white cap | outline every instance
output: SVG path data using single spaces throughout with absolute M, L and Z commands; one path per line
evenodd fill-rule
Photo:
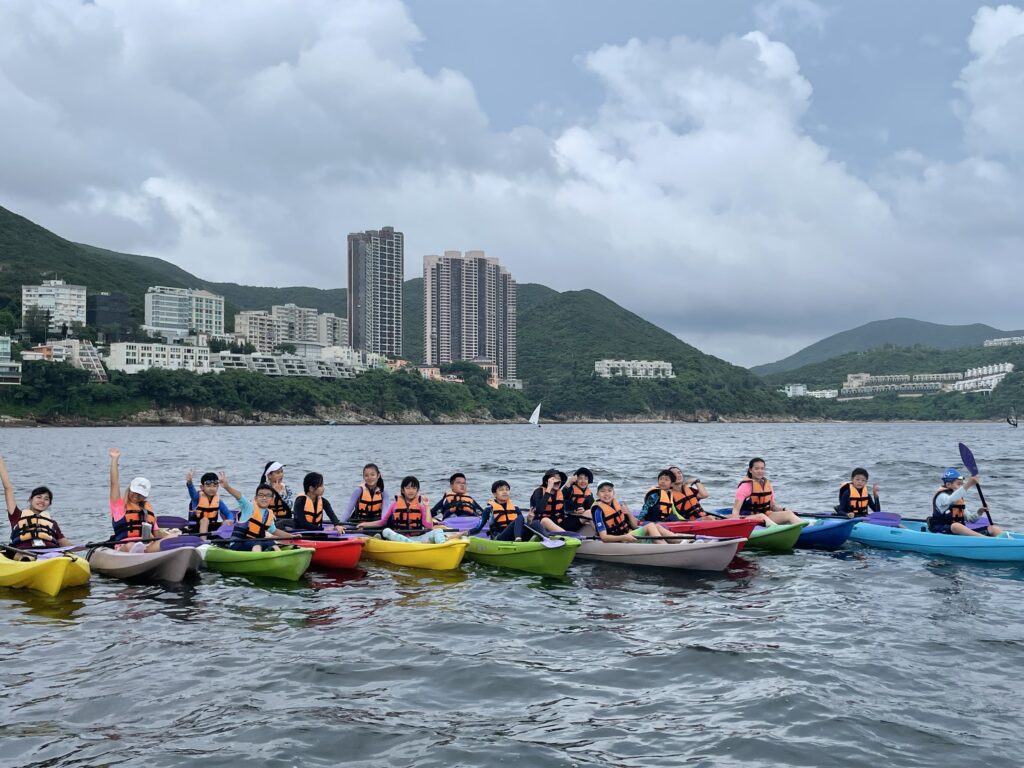
M 129 485 L 129 491 L 133 492 L 140 495 L 145 498 L 148 498 L 151 488 L 151 483 L 148 479 L 141 477 L 137 477 L 132 479 Z
M 282 464 L 274 460 L 267 468 L 265 472 L 265 476 L 277 471 L 284 469 L 285 465 Z

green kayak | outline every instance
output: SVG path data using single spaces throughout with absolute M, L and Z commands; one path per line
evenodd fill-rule
M 808 524 L 807 520 L 797 524 L 782 524 L 770 527 L 756 527 L 749 536 L 745 549 L 750 550 L 758 550 L 776 552 L 787 552 L 793 549 L 803 529 Z
M 470 536 L 465 558 L 482 564 L 547 576 L 559 577 L 563 576 L 573 559 L 580 544 L 579 540 L 571 538 L 554 540 L 565 542 L 561 546 L 553 548 L 545 547 L 543 542 L 537 541 L 514 542 L 510 541 L 500 541 Z
M 296 547 L 286 547 L 276 551 L 248 552 L 239 551 L 217 546 L 210 546 L 205 555 L 205 561 L 208 568 L 223 573 L 297 581 L 308 568 L 315 550 Z

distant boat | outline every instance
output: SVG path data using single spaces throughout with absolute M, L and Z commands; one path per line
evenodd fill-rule
M 538 427 L 540 427 L 539 420 L 540 414 L 541 404 L 538 404 L 531 415 L 529 419 L 529 423 Z
M 1015 409 L 1011 406 L 1006 420 L 1009 425 L 1016 428 L 1018 425 L 1018 421 L 1016 416 Z

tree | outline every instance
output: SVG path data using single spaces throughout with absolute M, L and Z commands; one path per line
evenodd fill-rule
M 5 335 L 11 334 L 17 328 L 17 321 L 13 313 L 8 309 L 0 310 L 0 334 Z
M 297 351 L 296 345 L 291 343 L 282 343 L 274 347 L 274 352 L 277 354 L 290 354 L 294 355 Z
M 39 344 L 45 343 L 48 331 L 50 314 L 48 310 L 45 310 L 37 306 L 31 306 L 24 312 L 23 325 L 25 329 L 34 343 Z

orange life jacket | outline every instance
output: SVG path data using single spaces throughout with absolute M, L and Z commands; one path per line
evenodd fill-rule
M 856 516 L 866 515 L 868 513 L 870 497 L 866 486 L 858 490 L 850 481 L 843 483 L 840 487 L 840 497 L 844 488 L 849 488 L 849 506 Z
M 515 523 L 520 514 L 513 502 L 511 500 L 503 504 L 495 499 L 491 499 L 489 503 L 491 511 L 489 531 L 489 535 L 493 538 L 497 536 L 509 526 Z
M 421 504 L 421 497 L 417 496 L 416 500 L 411 506 L 406 500 L 403 494 L 396 498 L 396 507 L 388 522 L 388 526 L 393 530 L 417 530 L 423 528 L 423 512 Z
M 649 508 L 645 518 L 653 522 L 661 522 L 667 520 L 679 518 L 679 513 L 685 504 L 685 498 L 683 494 L 673 489 L 664 490 L 657 487 L 651 487 L 645 495 L 645 499 L 653 492 L 659 493 L 658 500 L 654 506 Z
M 943 486 L 934 493 L 932 503 L 932 516 L 928 519 L 938 525 L 949 525 L 953 523 L 964 523 L 966 506 L 965 500 L 962 498 L 949 506 L 948 510 L 939 510 L 937 506 L 937 499 L 940 494 L 952 494 L 954 491 L 947 487 Z
M 276 489 L 271 484 L 271 489 L 273 490 L 274 498 L 268 508 L 274 513 L 276 519 L 292 517 L 292 511 L 285 500 Z
M 539 487 L 542 493 L 542 497 L 545 501 L 543 508 L 537 511 L 541 518 L 549 518 L 558 525 L 567 517 L 564 510 L 565 504 L 565 498 L 562 490 L 558 489 L 555 490 L 553 499 L 548 499 L 543 487 Z
M 378 488 L 368 489 L 365 484 L 360 485 L 361 495 L 354 508 L 351 517 L 351 522 L 365 522 L 378 520 L 382 517 L 383 507 L 383 498 L 382 491 Z
M 760 514 L 765 514 L 770 511 L 773 498 L 773 488 L 771 482 L 766 478 L 759 482 L 751 478 L 743 478 L 737 487 L 747 483 L 751 484 L 751 495 L 744 500 L 741 510 L 741 515 Z
M 300 513 L 302 521 L 309 527 L 314 529 L 322 527 L 323 513 L 323 501 L 322 497 L 317 497 L 315 501 L 307 495 L 303 497 L 304 501 L 303 508 Z
M 613 500 L 611 505 L 605 503 L 601 501 L 596 501 L 593 506 L 601 511 L 605 523 L 606 533 L 615 536 L 623 535 L 631 531 L 632 527 L 626 514 L 617 500 Z
M 681 504 L 676 504 L 677 512 L 685 518 L 690 520 L 708 516 L 701 506 L 698 490 L 686 484 L 680 493 L 681 497 Z
M 565 487 L 563 491 L 571 501 L 573 509 L 589 509 L 593 502 L 594 498 L 589 486 L 585 491 L 579 488 L 575 482 Z
M 136 538 L 141 537 L 143 522 L 148 523 L 155 529 L 158 527 L 156 517 L 151 504 L 148 500 L 144 502 L 142 506 L 128 501 L 125 499 L 125 514 L 122 521 L 126 527 L 125 537 L 130 538 Z
M 19 519 L 12 529 L 11 536 L 11 545 L 28 544 L 37 547 L 51 546 L 57 543 L 56 525 L 47 511 L 39 512 L 30 510 L 22 512 Z
M 193 510 L 194 521 L 198 522 L 204 519 L 214 522 L 218 521 L 220 514 L 220 503 L 219 494 L 214 494 L 212 500 L 207 497 L 205 493 L 200 492 L 199 497 Z
M 270 507 L 262 510 L 254 506 L 252 514 L 243 525 L 236 525 L 234 530 L 233 537 L 237 537 L 240 532 L 245 538 L 252 539 L 264 539 L 269 537 L 268 531 L 272 522 L 274 522 L 274 514 Z
M 476 512 L 474 499 L 467 494 L 458 494 L 450 491 L 444 495 L 443 509 L 445 516 L 475 516 Z

